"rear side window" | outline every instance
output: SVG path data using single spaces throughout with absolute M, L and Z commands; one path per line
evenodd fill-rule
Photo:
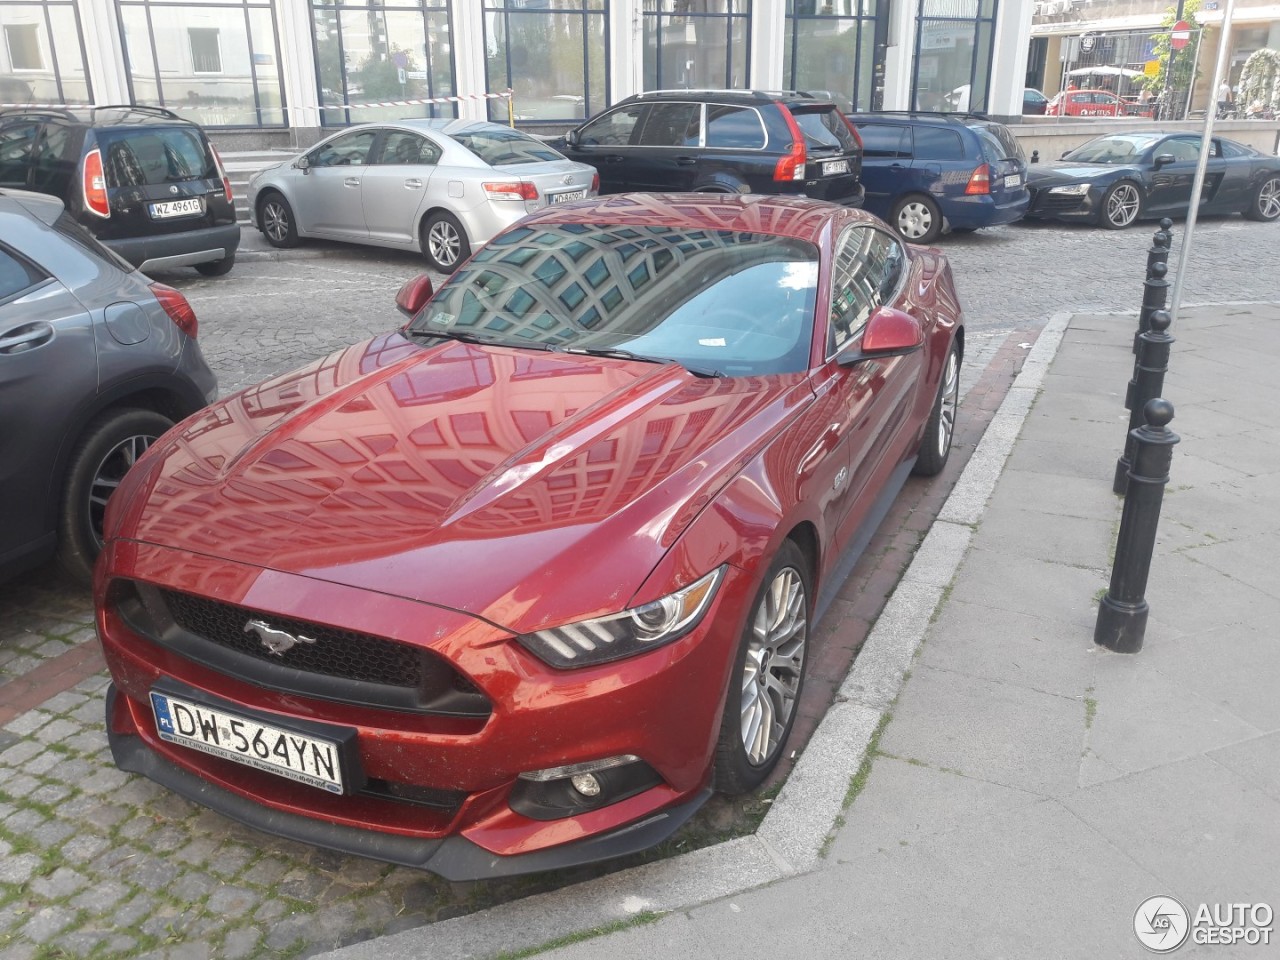
M 652 105 L 641 132 L 639 144 L 645 146 L 696 146 L 700 139 L 700 125 L 701 105 L 690 103 L 657 103 Z
M 21 188 L 25 186 L 30 163 L 40 124 L 33 122 L 21 122 L 7 125 L 0 132 L 0 186 Z
M 952 130 L 925 126 L 918 126 L 914 132 L 914 155 L 916 159 L 927 160 L 965 160 L 965 152 L 959 134 Z
M 211 154 L 206 148 L 204 139 L 198 131 L 184 128 L 158 129 L 147 128 L 143 130 L 123 131 L 101 131 L 99 137 L 107 185 L 111 187 L 145 186 L 196 180 L 216 179 L 217 173 Z
M 897 158 L 910 156 L 910 149 L 906 136 L 906 128 L 897 125 L 881 124 L 859 124 L 858 129 L 863 141 L 864 158 Z
M 45 275 L 35 266 L 4 247 L 0 247 L 0 301 L 4 301 L 46 279 Z
M 491 166 L 499 166 L 558 160 L 564 159 L 563 155 L 543 142 L 516 130 L 495 130 L 487 129 L 451 134 L 455 140 L 472 153 Z
M 856 152 L 857 144 L 853 134 L 835 107 L 829 106 L 810 109 L 792 107 L 791 111 L 800 129 L 805 136 L 808 147 L 836 147 L 842 152 Z
M 706 147 L 714 147 L 751 149 L 759 149 L 765 146 L 766 139 L 761 119 L 755 110 L 748 108 L 723 105 L 707 105 Z

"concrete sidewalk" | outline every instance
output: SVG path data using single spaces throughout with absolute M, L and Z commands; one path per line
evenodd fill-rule
M 548 894 L 337 951 L 344 960 L 487 956 L 548 946 L 554 958 L 751 957 L 1148 957 L 1134 932 L 1135 910 L 1150 896 L 1174 896 L 1194 914 L 1200 905 L 1280 903 L 1280 551 L 1280 441 L 1272 422 L 1280 403 L 1280 306 L 1231 305 L 1183 310 L 1164 393 L 1175 405 L 1176 446 L 1147 596 L 1152 611 L 1143 652 L 1129 657 L 1102 651 L 1091 642 L 1098 601 L 1106 587 L 1122 503 L 1109 490 L 1127 419 L 1122 396 L 1132 368 L 1133 316 L 1056 317 L 1044 333 L 761 830 L 751 837 Z M 1184 944 L 1178 956 L 1263 958 L 1280 955 L 1274 929 L 1269 946 Z

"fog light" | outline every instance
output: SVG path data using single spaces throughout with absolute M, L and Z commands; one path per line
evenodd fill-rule
M 571 779 L 572 785 L 578 792 L 587 797 L 593 798 L 599 795 L 601 791 L 600 783 L 594 775 L 589 773 L 575 775 Z

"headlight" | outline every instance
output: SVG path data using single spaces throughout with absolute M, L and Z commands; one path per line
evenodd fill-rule
M 656 601 L 609 616 L 574 623 L 518 637 L 518 641 L 532 653 L 553 667 L 570 668 L 602 663 L 642 653 L 684 636 L 700 622 L 723 578 L 723 565 L 695 582 Z
M 1064 185 L 1051 187 L 1048 192 L 1052 194 L 1076 196 L 1080 196 L 1086 194 L 1090 188 L 1090 184 L 1085 183 Z

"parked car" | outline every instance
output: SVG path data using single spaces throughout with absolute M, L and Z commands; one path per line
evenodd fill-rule
M 1151 105 L 1126 100 L 1109 91 L 1103 90 L 1066 90 L 1054 96 L 1048 103 L 1044 111 L 1045 115 L 1052 116 L 1083 117 L 1112 117 L 1133 116 L 1151 118 L 1154 110 Z
M 1034 88 L 1024 87 L 1022 115 L 1045 115 L 1049 100 L 1040 90 Z
M 628 98 L 567 133 L 557 144 L 570 158 L 593 165 L 600 173 L 602 194 L 637 191 L 678 191 L 796 195 L 859 207 L 864 195 L 859 179 L 862 151 L 858 135 L 833 102 L 814 98 L 806 93 L 768 93 L 745 90 L 671 90 L 646 92 Z
M 865 208 L 888 222 L 905 241 L 924 244 L 933 243 L 945 230 L 966 231 L 1020 220 L 1030 201 L 1024 182 L 1028 163 L 1018 140 L 1004 125 L 969 115 L 879 112 L 854 114 L 850 117 L 860 134 L 864 148 L 862 179 L 866 195 Z
M 594 168 L 571 161 L 539 139 L 501 124 L 447 119 L 410 119 L 392 122 L 354 126 L 332 136 L 295 159 L 270 166 L 250 178 L 248 195 L 256 226 L 274 247 L 291 247 L 307 236 L 406 250 L 420 249 L 431 268 L 449 274 L 477 248 L 524 215 L 551 205 L 595 196 L 598 188 Z
M 116 763 L 265 832 L 466 879 L 555 868 L 634 852 L 670 836 L 716 788 L 739 793 L 759 785 L 786 752 L 816 621 L 842 582 L 861 532 L 873 528 L 909 472 L 937 474 L 950 453 L 964 335 L 951 270 L 939 252 L 904 245 L 869 214 L 802 198 L 627 195 L 537 211 L 493 239 L 434 294 L 426 274 L 407 282 L 398 299 L 411 323 L 224 400 L 154 447 L 122 485 L 96 587 L 97 621 L 112 676 L 107 733 Z
M 35 193 L 0 190 L 0 579 L 7 579 L 54 556 L 69 575 L 86 584 L 102 542 L 105 505 L 136 457 L 172 425 L 216 397 L 216 382 L 196 343 L 197 320 L 181 292 L 148 280 L 80 229 L 57 198 Z
M 102 106 L 88 110 L 20 108 L 0 110 L 0 189 L 22 189 L 57 195 L 73 219 L 126 261 L 147 271 L 192 266 L 205 276 L 223 276 L 232 269 L 240 238 L 230 184 L 218 154 L 200 126 L 160 107 Z
M 1187 214 L 1202 138 L 1192 133 L 1131 132 L 1098 137 L 1063 155 L 1061 162 L 1032 165 L 1028 178 L 1032 199 L 1028 217 L 1093 223 L 1112 229 L 1123 229 L 1137 220 Z M 1271 221 L 1280 217 L 1280 159 L 1231 140 L 1214 137 L 1199 208 L 1202 213 L 1241 213 L 1249 219 Z

